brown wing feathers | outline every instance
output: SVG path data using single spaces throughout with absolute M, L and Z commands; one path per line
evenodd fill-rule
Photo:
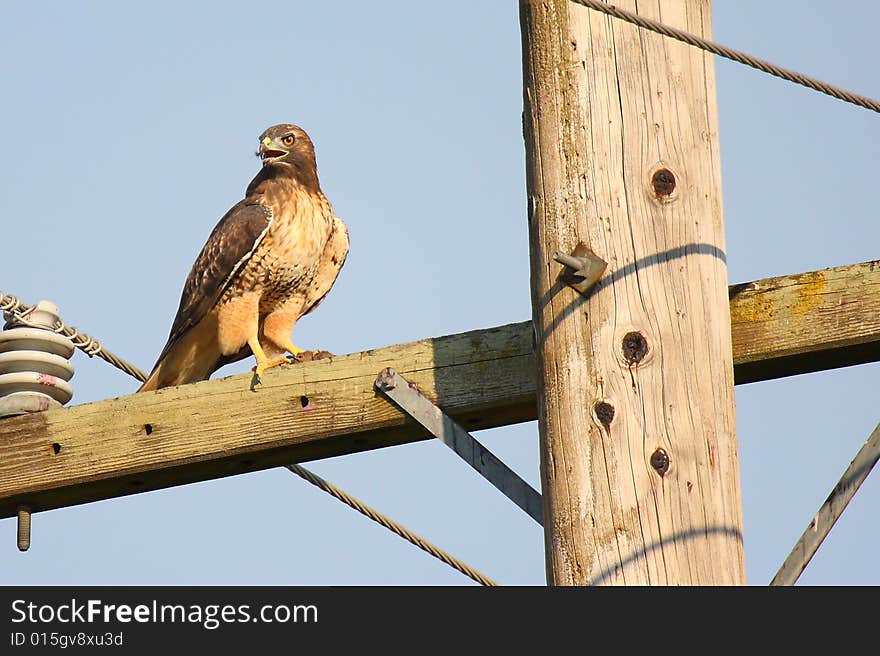
M 162 363 L 180 341 L 203 320 L 211 309 L 216 306 L 233 277 L 247 262 L 270 227 L 272 218 L 272 209 L 246 199 L 233 206 L 218 222 L 196 260 L 185 283 L 177 313 L 167 342 L 148 380 L 140 390 L 153 389 L 153 385 L 162 386 L 161 381 L 155 381 L 154 376 Z

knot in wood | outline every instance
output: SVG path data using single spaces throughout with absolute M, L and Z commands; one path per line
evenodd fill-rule
M 646 339 L 643 334 L 637 331 L 633 331 L 628 333 L 623 337 L 622 344 L 623 357 L 629 365 L 635 365 L 642 361 L 648 352 L 648 344 Z
M 652 454 L 650 458 L 650 463 L 661 478 L 667 473 L 670 463 L 670 459 L 667 452 L 662 447 L 658 447 Z
M 599 422 L 608 430 L 610 429 L 610 425 L 614 418 L 615 412 L 614 406 L 605 401 L 599 401 L 594 406 L 594 411 Z
M 665 168 L 661 168 L 652 175 L 651 184 L 655 194 L 659 200 L 663 200 L 669 197 L 675 189 L 676 181 L 674 174 L 669 170 Z

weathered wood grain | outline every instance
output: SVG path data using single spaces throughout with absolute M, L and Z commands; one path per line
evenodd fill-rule
M 739 584 L 745 581 L 733 386 L 714 70 L 712 56 L 564 0 L 521 0 L 525 98 L 525 128 L 533 318 L 537 336 L 538 402 L 547 574 L 551 585 L 616 584 Z M 618 6 L 702 36 L 711 36 L 710 0 L 615 0 Z M 571 253 L 581 242 L 609 263 L 610 274 L 584 300 L 559 281 L 560 267 L 551 260 L 555 251 Z
M 267 374 L 263 389 L 249 393 L 247 375 L 54 410 L 46 413 L 0 421 L 0 517 L 13 516 L 18 502 L 29 501 L 42 510 L 340 454 L 427 439 L 428 435 L 372 390 L 375 377 L 384 366 L 393 366 L 419 382 L 421 389 L 470 430 L 537 419 L 531 321 L 349 355 Z M 738 383 L 846 365 L 880 360 L 880 262 L 870 262 L 730 286 L 734 373 Z M 307 396 L 314 409 L 303 411 L 300 396 Z M 842 359 L 839 354 L 846 349 L 857 349 Z M 610 269 L 608 278 L 620 274 Z
M 158 488 L 422 439 L 431 436 L 373 388 L 379 370 L 392 366 L 468 430 L 520 422 L 534 417 L 532 334 L 521 323 L 504 327 L 427 340 L 269 371 L 256 391 L 250 392 L 247 374 L 10 419 L 0 421 L 0 517 L 12 516 L 19 503 L 27 503 L 37 511 Z
M 863 263 L 761 280 L 733 286 L 729 289 L 736 384 L 746 383 L 880 360 L 880 341 L 876 338 L 880 332 L 880 261 Z

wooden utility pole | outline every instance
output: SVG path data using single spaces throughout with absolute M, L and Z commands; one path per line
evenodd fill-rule
M 744 580 L 739 473 L 735 432 L 733 380 L 714 72 L 712 56 L 565 0 L 521 0 L 526 141 L 533 314 L 537 340 L 539 416 L 548 584 L 743 584 Z M 618 0 L 616 5 L 706 37 L 711 37 L 710 0 Z M 585 298 L 561 282 L 554 252 L 572 253 L 581 244 L 609 262 L 604 278 Z

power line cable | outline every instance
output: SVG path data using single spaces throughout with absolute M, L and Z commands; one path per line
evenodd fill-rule
M 84 352 L 90 357 L 97 356 L 142 382 L 146 380 L 147 376 L 144 372 L 134 365 L 126 361 L 108 350 L 96 339 L 87 334 L 79 332 L 75 327 L 66 326 L 63 321 L 58 320 L 53 331 L 69 338 L 75 346 Z M 35 327 L 45 330 L 45 326 L 35 326 L 28 321 L 26 314 L 33 307 L 24 303 L 16 296 L 6 295 L 0 292 L 0 312 L 9 313 L 18 322 L 26 326 Z
M 570 0 L 575 3 L 625 21 L 643 28 L 680 41 L 788 81 L 804 86 L 846 102 L 880 113 L 880 102 L 871 98 L 853 93 L 811 77 L 792 70 L 777 66 L 769 62 L 734 49 L 726 47 L 688 32 L 630 12 L 598 0 Z
M 429 554 L 464 574 L 484 586 L 495 586 L 499 584 L 427 541 L 340 489 L 334 486 L 319 476 L 299 465 L 286 465 L 287 469 L 301 477 L 305 480 L 345 503 L 359 512 L 405 539 Z

